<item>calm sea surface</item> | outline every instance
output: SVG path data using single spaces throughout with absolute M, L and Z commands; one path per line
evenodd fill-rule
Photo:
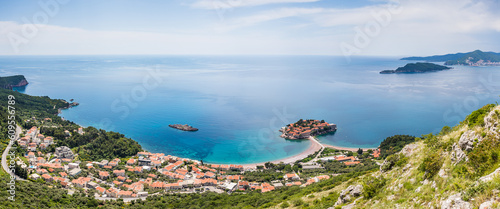
M 473 67 L 455 66 L 453 70 L 422 74 L 382 75 L 377 72 L 382 70 L 393 69 L 408 63 L 397 58 L 357 57 L 348 62 L 342 57 L 314 56 L 0 56 L 0 76 L 24 74 L 30 84 L 19 91 L 32 95 L 46 95 L 52 98 L 73 99 L 81 105 L 63 112 L 61 116 L 84 126 L 92 126 L 123 133 L 137 141 L 148 151 L 164 153 L 214 163 L 253 163 L 280 159 L 300 153 L 310 145 L 309 141 L 291 141 L 280 138 L 278 131 L 280 127 L 303 118 L 321 119 L 338 125 L 338 131 L 334 134 L 320 137 L 320 142 L 333 145 L 359 148 L 376 147 L 386 137 L 397 134 L 419 135 L 438 131 L 445 125 L 454 126 L 472 111 L 486 104 L 498 101 L 500 92 L 500 67 Z M 201 130 L 197 132 L 184 132 L 169 128 L 168 124 L 189 124 Z

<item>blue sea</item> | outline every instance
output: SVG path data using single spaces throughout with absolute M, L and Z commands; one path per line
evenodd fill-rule
M 442 127 L 456 125 L 472 111 L 500 99 L 500 67 L 477 67 L 455 66 L 453 70 L 421 74 L 399 74 L 381 75 L 379 71 L 400 67 L 409 62 L 395 57 L 355 57 L 348 61 L 343 57 L 321 56 L 131 56 L 0 56 L 0 76 L 23 74 L 29 82 L 29 86 L 17 90 L 30 95 L 42 95 L 79 102 L 79 106 L 62 112 L 61 116 L 84 126 L 93 126 L 111 131 L 118 131 L 139 142 L 146 150 L 215 163 L 254 163 L 275 160 L 298 154 L 310 146 L 309 140 L 291 141 L 280 138 L 278 128 L 301 119 L 321 119 L 339 125 L 336 133 L 318 137 L 322 143 L 344 147 L 363 148 L 377 147 L 384 138 L 397 134 L 419 135 L 439 132 Z M 185 132 L 170 128 L 168 124 L 190 124 L 200 130 L 196 132 Z

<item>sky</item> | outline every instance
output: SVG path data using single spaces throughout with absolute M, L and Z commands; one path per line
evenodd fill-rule
M 472 51 L 477 49 L 500 52 L 500 0 L 358 0 L 354 1 L 340 0 L 143 0 L 18 0 L 14 1 L 0 0 L 0 55 L 90 55 L 115 54 L 216 55 L 303 55 L 420 56 Z

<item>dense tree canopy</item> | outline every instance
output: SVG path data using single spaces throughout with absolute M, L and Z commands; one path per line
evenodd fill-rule
M 381 143 L 379 147 L 381 150 L 380 158 L 385 158 L 390 155 L 399 152 L 406 145 L 411 143 L 415 141 L 415 137 L 414 136 L 404 135 L 393 135 L 395 136 L 388 137 L 384 140 Z

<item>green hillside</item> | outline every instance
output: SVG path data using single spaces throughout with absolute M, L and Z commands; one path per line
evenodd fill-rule
M 349 206 L 351 208 L 478 208 L 499 208 L 500 204 L 498 197 L 500 185 L 500 168 L 500 133 L 497 127 L 500 120 L 500 105 L 487 105 L 468 116 L 466 120 L 454 128 L 445 127 L 439 135 L 428 134 L 424 135 L 415 142 L 405 146 L 401 151 L 386 158 L 380 170 L 367 175 L 357 177 L 329 191 L 340 194 L 335 207 Z M 363 189 L 358 193 L 351 189 L 357 186 Z

